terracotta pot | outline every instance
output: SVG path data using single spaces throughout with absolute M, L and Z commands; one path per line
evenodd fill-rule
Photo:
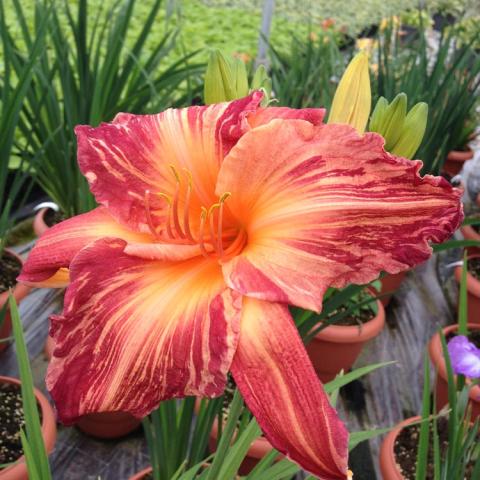
M 382 285 L 379 294 L 383 295 L 388 292 L 392 292 L 389 295 L 382 296 L 380 300 L 384 307 L 388 305 L 395 291 L 399 288 L 405 277 L 408 271 L 403 271 L 395 274 L 386 274 L 381 280 Z
M 12 333 L 12 328 L 10 315 L 7 309 L 5 313 L 4 321 L 2 327 L 0 327 L 0 339 L 4 339 L 10 337 Z M 17 283 L 13 290 L 13 295 L 18 305 L 24 297 L 28 294 L 31 288 L 21 283 Z M 5 305 L 8 301 L 9 292 L 7 291 L 0 294 L 0 310 L 2 310 Z M 10 250 L 6 249 L 7 252 L 17 258 L 21 265 L 23 265 L 23 261 L 17 254 Z M 0 342 L 0 352 L 6 348 L 8 344 L 7 342 Z
M 474 228 L 470 225 L 467 225 L 462 227 L 461 226 L 460 230 L 465 240 L 472 240 L 479 241 L 480 243 L 480 234 L 476 232 Z M 471 247 L 466 247 L 467 252 L 470 254 L 480 254 L 480 247 L 477 247 L 473 246 Z
M 431 339 L 429 345 L 429 352 L 430 358 L 437 372 L 436 385 L 436 393 L 437 409 L 439 410 L 448 403 L 448 390 L 447 375 L 440 338 L 440 336 L 437 332 Z M 480 386 L 477 385 L 470 389 L 469 395 L 470 399 L 469 402 L 472 408 L 472 421 L 480 415 Z M 456 324 L 447 327 L 442 330 L 446 337 L 451 332 L 458 330 L 458 325 Z M 468 323 L 468 328 L 471 330 L 480 330 L 480 325 Z
M 100 412 L 85 415 L 80 418 L 75 425 L 83 432 L 96 438 L 109 439 L 120 438 L 136 430 L 141 425 L 141 420 L 126 412 Z M 48 335 L 44 349 L 45 357 L 50 361 L 55 346 L 52 338 Z
M 56 440 L 56 424 L 54 411 L 47 399 L 38 389 L 34 389 L 34 393 L 37 401 L 40 406 L 42 418 L 42 423 L 41 428 L 46 450 L 48 454 L 52 451 Z M 28 474 L 26 466 L 23 455 L 17 463 L 5 469 L 0 470 L 0 480 L 28 480 Z M 20 380 L 13 378 L 0 376 L 0 383 L 8 383 L 18 385 L 20 385 Z
M 319 377 L 323 383 L 331 381 L 343 369 L 346 373 L 351 367 L 359 355 L 365 343 L 379 334 L 383 328 L 385 323 L 385 313 L 384 308 L 381 302 L 377 300 L 378 313 L 375 317 L 361 326 L 352 326 L 330 325 L 318 333 L 306 347 L 308 354 Z
M 144 477 L 148 474 L 152 472 L 152 468 L 151 467 L 147 467 L 129 478 L 129 480 L 143 480 Z
M 458 174 L 461 170 L 465 162 L 473 158 L 473 152 L 469 147 L 468 150 L 462 151 L 453 150 L 448 153 L 446 160 L 443 166 L 443 171 L 453 177 Z
M 380 468 L 383 480 L 405 480 L 398 465 L 397 464 L 394 449 L 395 441 L 402 429 L 412 423 L 421 420 L 420 415 L 415 417 L 412 417 L 401 422 L 392 430 L 387 434 L 382 443 L 380 451 Z
M 81 431 L 96 438 L 109 439 L 120 438 L 136 430 L 140 426 L 141 421 L 130 414 L 126 412 L 100 412 L 98 413 L 93 413 L 82 416 L 75 424 Z
M 46 213 L 49 209 L 47 206 L 46 208 L 39 209 L 34 218 L 33 225 L 33 229 L 37 237 L 43 236 L 41 235 L 50 228 L 46 223 L 44 218 Z
M 480 281 L 478 280 L 472 275 L 467 271 L 467 315 L 468 323 L 480 325 Z M 459 285 L 461 281 L 463 266 L 456 266 L 454 273 L 455 277 Z M 467 259 L 479 258 L 480 254 L 475 255 L 470 255 Z

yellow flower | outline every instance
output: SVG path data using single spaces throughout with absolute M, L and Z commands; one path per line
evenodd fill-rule
M 364 133 L 370 113 L 371 103 L 371 92 L 368 61 L 368 55 L 364 52 L 359 52 L 351 61 L 343 75 L 337 88 L 333 101 L 328 121 L 328 123 L 339 123 L 348 124 L 356 128 L 359 133 Z

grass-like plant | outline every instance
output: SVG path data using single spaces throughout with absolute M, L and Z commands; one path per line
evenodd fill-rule
M 44 49 L 47 24 L 49 12 L 45 10 L 45 16 L 38 26 L 35 37 L 31 39 L 31 43 L 28 55 L 24 59 L 21 65 L 14 68 L 15 47 L 6 29 L 4 4 L 0 1 L 0 35 L 3 57 L 3 73 L 0 79 L 0 200 L 1 209 L 0 218 L 0 259 L 7 239 L 7 233 L 11 225 L 12 208 L 24 199 L 28 180 L 24 166 L 20 161 L 19 169 L 9 169 L 9 161 L 11 157 L 23 102 L 31 85 L 34 70 L 38 64 L 39 56 Z
M 22 136 L 17 143 L 21 147 L 26 142 L 29 146 L 28 161 L 32 163 L 36 181 L 68 217 L 94 208 L 94 201 L 77 166 L 74 127 L 79 124 L 97 125 L 102 121 L 111 121 L 118 112 L 144 113 L 163 110 L 168 107 L 190 104 L 193 96 L 201 89 L 199 77 L 205 66 L 191 61 L 196 52 L 186 54 L 176 61 L 170 61 L 169 56 L 176 44 L 177 31 L 158 32 L 165 22 L 156 22 L 162 4 L 161 0 L 152 1 L 145 23 L 134 40 L 127 42 L 126 38 L 135 12 L 136 0 L 118 0 L 111 9 L 106 10 L 100 5 L 94 22 L 89 21 L 88 0 L 79 0 L 76 10 L 66 1 L 53 4 L 48 0 L 35 3 L 35 23 L 33 31 L 28 27 L 24 8 L 19 0 L 11 0 L 21 29 L 21 35 L 15 45 L 15 53 L 11 61 L 17 73 L 21 72 L 34 46 L 34 39 L 50 10 L 52 10 L 48 23 L 48 46 L 42 50 L 38 66 L 34 71 L 32 88 L 28 89 L 19 125 Z M 158 35 L 155 48 L 147 53 L 144 48 L 147 39 Z
M 377 58 L 378 69 L 373 82 L 374 104 L 381 95 L 391 101 L 399 91 L 407 94 L 410 108 L 418 102 L 426 102 L 429 107 L 429 115 L 425 137 L 415 157 L 424 160 L 423 173 L 440 174 L 447 152 L 457 146 L 463 134 L 466 122 L 475 106 L 475 101 L 480 89 L 480 56 L 471 46 L 475 40 L 474 38 L 468 46 L 457 41 L 454 29 L 444 30 L 440 33 L 438 48 L 434 52 L 428 40 L 428 35 L 421 22 L 417 32 L 405 38 L 399 29 L 390 24 L 385 30 L 380 32 L 378 38 L 379 44 Z
M 38 480 L 51 480 L 51 476 L 50 467 L 42 434 L 37 402 L 35 397 L 33 379 L 27 350 L 19 314 L 14 297 L 10 294 L 9 301 L 9 305 L 16 348 L 16 352 L 21 384 L 22 404 L 25 422 L 25 428 L 21 430 L 21 440 L 28 472 L 31 479 Z
M 189 480 L 193 479 L 214 480 L 232 480 L 237 478 L 237 473 L 253 441 L 261 436 L 261 431 L 256 421 L 245 406 L 239 391 L 235 389 L 231 403 L 225 401 L 223 396 L 212 400 L 202 399 L 200 408 L 195 420 L 193 413 L 195 398 L 191 397 L 179 401 L 173 400 L 162 402 L 157 410 L 144 419 L 143 424 L 150 456 L 154 480 Z M 279 452 L 273 449 L 263 457 L 247 476 L 242 478 L 249 480 L 287 480 L 300 471 L 300 467 L 286 459 L 275 462 Z M 356 369 L 346 374 L 341 374 L 324 386 L 329 395 L 331 403 L 335 404 L 341 387 L 361 377 L 394 362 L 385 362 Z M 350 433 L 349 450 L 353 449 L 361 442 L 382 434 L 388 432 L 391 428 L 383 428 Z M 218 444 L 215 453 L 208 455 L 207 449 L 210 432 L 216 418 L 219 426 Z M 317 477 L 309 476 L 307 480 L 313 480 Z M 224 407 L 228 404 L 226 418 Z
M 270 74 L 272 81 L 273 92 L 280 105 L 284 105 L 294 108 L 321 107 L 330 108 L 338 83 L 347 63 L 347 59 L 340 50 L 336 36 L 330 31 L 322 31 L 318 33 L 312 33 L 304 38 L 293 36 L 289 53 L 283 53 L 277 50 L 274 46 L 270 44 L 270 57 L 271 61 Z

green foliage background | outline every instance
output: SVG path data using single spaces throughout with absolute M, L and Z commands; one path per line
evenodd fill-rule
M 207 47 L 220 49 L 229 54 L 237 52 L 255 56 L 257 46 L 263 0 L 164 0 L 161 22 L 168 20 L 170 27 L 182 27 L 181 34 L 175 54 L 179 56 L 185 51 L 190 51 Z M 277 50 L 284 51 L 289 49 L 292 32 L 300 36 L 308 34 L 309 29 L 318 30 L 322 21 L 327 18 L 334 18 L 338 26 L 351 35 L 355 35 L 367 26 L 377 22 L 388 15 L 399 14 L 418 5 L 418 0 L 316 0 L 276 0 L 270 40 Z M 467 11 L 470 17 L 480 15 L 480 2 L 476 0 L 427 0 L 426 5 L 432 10 L 452 11 L 456 14 Z M 143 0 L 136 5 L 134 24 L 137 28 L 132 29 L 127 36 L 127 42 L 136 37 L 144 22 L 153 0 Z M 88 0 L 91 22 L 97 17 L 99 9 L 109 9 L 119 0 Z M 20 30 L 9 1 L 4 1 L 7 12 L 7 22 L 14 36 Z M 21 0 L 30 22 L 33 22 L 35 0 Z M 165 26 L 163 23 L 158 30 L 158 35 L 152 34 L 146 43 L 152 48 L 161 37 Z M 73 7 L 77 5 L 77 0 L 56 0 L 59 6 L 66 1 Z M 200 55 L 200 60 L 206 60 L 209 53 L 205 49 Z

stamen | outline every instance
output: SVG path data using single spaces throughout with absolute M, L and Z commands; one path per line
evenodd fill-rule
M 218 254 L 219 253 L 219 249 L 218 245 L 220 241 L 220 239 L 216 237 L 215 227 L 214 222 L 214 211 L 218 208 L 220 207 L 220 203 L 215 203 L 217 204 L 214 204 L 210 207 L 208 212 L 209 222 L 210 238 L 210 242 L 217 253 Z
M 223 255 L 223 220 L 224 202 L 231 196 L 231 192 L 226 192 L 220 197 L 219 206 L 218 220 L 217 231 L 217 235 L 218 253 L 221 258 Z
M 161 192 L 157 194 L 167 201 L 168 206 L 168 210 L 166 222 L 166 227 L 168 236 L 173 239 L 175 237 L 172 231 L 171 226 L 170 218 L 172 213 L 172 198 L 164 193 Z
M 150 190 L 145 190 L 144 197 L 145 208 L 147 221 L 147 224 L 152 235 L 157 239 L 159 238 L 158 232 L 156 230 L 154 226 L 153 221 L 151 214 L 150 199 L 150 194 L 151 194 Z
M 184 211 L 184 217 L 183 221 L 184 225 L 184 231 L 187 238 L 191 241 L 197 243 L 191 232 L 189 220 L 190 199 L 191 197 L 193 179 L 190 171 L 186 169 L 183 169 L 187 176 L 187 188 L 185 200 Z
M 205 258 L 209 258 L 210 257 L 208 253 L 205 248 L 204 239 L 203 240 L 204 234 L 205 224 L 208 213 L 205 207 L 201 207 L 201 211 L 199 233 L 199 239 L 198 241 L 200 249 L 202 254 Z
M 174 165 L 170 164 L 170 167 L 173 173 L 176 180 L 176 184 L 175 193 L 173 199 L 173 203 L 172 214 L 174 226 L 176 231 L 181 238 L 186 238 L 180 225 L 178 211 L 178 204 L 180 192 L 180 188 L 181 184 L 180 181 L 180 177 Z

